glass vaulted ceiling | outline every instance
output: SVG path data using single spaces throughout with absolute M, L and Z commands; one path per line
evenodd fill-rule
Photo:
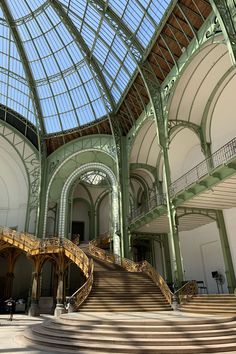
M 122 38 L 121 34 L 116 31 L 116 25 L 123 23 L 127 33 L 131 32 L 137 44 L 144 48 L 148 46 L 168 5 L 171 0 L 50 0 L 46 1 L 38 0 L 0 0 L 0 50 L 1 54 L 0 65 L 0 103 L 16 111 L 35 125 L 39 121 L 40 128 L 47 134 L 65 131 L 93 122 L 113 111 L 120 101 L 136 70 L 136 62 Z M 105 9 L 109 16 L 104 15 Z

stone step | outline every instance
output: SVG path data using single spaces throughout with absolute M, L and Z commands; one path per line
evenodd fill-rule
M 232 336 L 210 337 L 206 339 L 199 338 L 193 340 L 190 338 L 178 340 L 175 338 L 171 340 L 159 340 L 155 339 L 153 342 L 149 337 L 146 341 L 142 338 L 133 337 L 131 338 L 126 337 L 122 342 L 113 340 L 115 338 L 107 338 L 107 336 L 102 340 L 90 340 L 91 336 L 88 337 L 87 340 L 78 340 L 79 334 L 77 335 L 75 339 L 64 341 L 61 336 L 55 336 L 53 337 L 38 333 L 26 332 L 25 336 L 29 343 L 38 345 L 42 348 L 43 347 L 49 351 L 53 348 L 65 353 L 73 353 L 78 352 L 82 354 L 93 353 L 138 353 L 143 353 L 147 354 L 152 353 L 166 353 L 170 354 L 179 353 L 216 353 L 236 350 L 236 336 Z
M 145 298 L 146 299 L 136 297 L 135 299 L 129 298 L 123 298 L 121 302 L 121 298 L 117 298 L 111 297 L 109 300 L 109 297 L 103 297 L 99 298 L 96 296 L 90 296 L 85 302 L 86 304 L 91 303 L 95 303 L 110 302 L 108 303 L 113 304 L 122 303 L 120 304 L 129 303 L 127 304 L 134 303 L 144 303 L 142 304 L 149 303 L 159 303 L 163 304 L 164 303 L 166 304 L 167 302 L 164 298 L 158 299 L 149 298 L 151 299 Z
M 216 303 L 199 303 L 192 301 L 184 304 L 183 307 L 190 307 L 201 308 L 218 309 L 235 309 L 236 311 L 236 307 L 231 305 L 232 304 Z
M 233 311 L 234 310 L 216 309 L 207 309 L 196 307 L 182 307 L 184 308 L 180 308 L 181 312 L 199 313 L 200 314 L 211 314 L 222 315 L 235 316 L 236 314 L 236 309 Z
M 149 326 L 147 334 L 145 332 L 145 338 L 152 338 L 158 336 L 158 338 L 169 338 L 170 336 L 173 338 L 182 338 L 188 336 L 192 338 L 197 337 L 214 337 L 222 335 L 222 327 L 224 330 L 224 335 L 231 336 L 236 336 L 236 328 L 231 325 L 229 328 L 225 327 L 220 326 L 216 327 L 212 326 L 207 329 L 204 327 L 196 330 L 193 325 L 191 330 L 187 327 L 175 328 L 170 328 L 170 326 Z M 143 331 L 140 325 L 135 330 L 130 327 L 122 327 L 122 332 L 120 327 L 113 328 L 110 326 L 104 326 L 98 327 L 93 325 L 89 325 L 91 326 L 80 327 L 80 340 L 83 336 L 87 336 L 91 334 L 91 330 L 93 336 L 106 336 L 120 338 L 123 336 L 123 330 L 129 338 L 134 335 L 138 337 L 143 337 Z M 61 333 L 62 330 L 61 325 L 58 326 L 50 324 L 51 325 L 43 324 L 43 330 L 47 331 L 48 335 L 51 332 L 57 333 Z M 75 326 L 68 328 L 63 328 L 63 331 L 67 337 L 67 331 L 69 337 L 73 337 L 78 335 L 78 328 Z
M 142 312 L 149 311 L 172 311 L 172 309 L 168 306 L 146 306 L 148 305 L 142 306 L 131 306 L 131 305 L 123 307 L 124 306 L 115 306 L 109 307 L 106 305 L 104 306 L 97 307 L 89 306 L 82 306 L 79 308 L 79 312 L 126 312 L 137 312 L 144 311 Z
M 204 338 L 200 335 L 196 334 L 195 338 L 191 337 L 189 332 L 185 332 L 185 334 L 179 332 L 175 337 L 173 332 L 168 338 L 168 344 L 166 340 L 166 336 L 153 334 L 148 337 L 146 332 L 144 337 L 142 333 L 133 333 L 133 337 L 135 334 L 135 339 L 136 343 L 143 345 L 148 344 L 149 346 L 158 345 L 166 346 L 175 344 L 180 345 L 185 345 L 190 343 L 193 344 L 199 344 L 207 342 L 207 344 L 213 344 L 232 343 L 234 340 L 236 346 L 236 332 L 231 333 L 226 331 L 224 334 L 217 332 L 215 336 L 208 336 Z M 99 345 L 101 343 L 118 343 L 121 345 L 129 343 L 130 339 L 129 335 L 124 336 L 120 333 L 118 328 L 116 333 L 119 336 L 112 336 L 114 335 L 107 336 L 107 333 L 100 333 L 100 335 L 96 335 L 91 326 L 91 329 L 88 334 L 80 332 L 79 338 L 77 333 L 68 332 L 63 331 L 63 341 L 67 341 L 72 340 L 76 342 L 84 341 L 89 339 L 89 343 L 95 342 Z M 42 336 L 45 338 L 55 339 L 59 342 L 62 338 L 62 331 L 58 331 L 52 330 L 49 333 L 48 329 L 41 326 L 32 326 L 32 333 L 36 333 L 38 336 Z

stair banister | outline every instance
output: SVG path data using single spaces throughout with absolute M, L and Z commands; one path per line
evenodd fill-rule
M 93 261 L 94 260 L 90 259 L 89 274 L 89 276 L 85 283 L 76 291 L 68 298 L 67 303 L 68 312 L 73 312 L 77 310 L 78 310 L 79 306 L 85 301 L 89 294 L 92 288 L 93 284 L 93 272 L 94 266 Z
M 192 280 L 183 285 L 183 286 L 176 291 L 175 290 L 174 296 L 178 299 L 178 303 L 180 304 L 187 301 L 191 298 L 198 293 L 198 289 L 197 282 L 194 280 Z

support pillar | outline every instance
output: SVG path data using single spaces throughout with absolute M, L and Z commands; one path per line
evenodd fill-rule
M 11 297 L 12 295 L 14 279 L 14 267 L 17 259 L 21 253 L 22 252 L 18 249 L 14 248 L 10 248 L 8 252 L 8 259 L 7 257 L 8 263 L 8 267 L 5 279 L 6 279 L 5 287 L 4 292 L 4 296 L 7 298 Z
M 218 227 L 221 244 L 224 262 L 226 278 L 227 278 L 228 287 L 229 293 L 233 293 L 236 288 L 236 281 L 232 258 L 230 249 L 226 230 L 223 213 L 220 209 L 216 211 L 217 221 L 217 225 Z
M 66 266 L 65 261 L 65 257 L 63 253 L 59 253 L 58 255 L 57 266 L 57 275 L 58 279 L 57 286 L 56 305 L 56 307 L 54 311 L 54 315 L 56 316 L 60 316 L 61 314 L 66 312 L 64 307 L 65 299 L 64 295 L 64 291 L 65 281 L 64 283 L 65 277 L 65 270 Z
M 173 246 L 172 253 L 172 272 L 174 276 L 175 285 L 179 286 L 182 284 L 183 278 L 183 269 L 181 256 L 180 249 L 179 239 L 178 228 L 176 221 L 176 211 L 172 201 L 169 189 L 171 182 L 170 169 L 168 153 L 169 143 L 168 120 L 168 114 L 167 109 L 165 105 L 165 101 L 161 94 L 161 89 L 160 84 L 152 68 L 149 63 L 146 61 L 139 66 L 139 70 L 142 77 L 150 99 L 153 108 L 153 112 L 155 119 L 156 123 L 158 143 L 161 149 L 163 158 L 164 170 L 164 175 L 163 175 L 166 192 L 166 204 L 167 206 L 170 234 Z
M 174 281 L 177 287 L 181 286 L 183 279 L 183 269 L 181 253 L 180 249 L 180 245 L 177 221 L 176 215 L 176 210 L 173 204 L 171 199 L 169 187 L 171 183 L 169 161 L 168 152 L 166 147 L 162 147 L 163 156 L 164 162 L 164 177 L 166 189 L 166 201 L 168 214 L 170 233 L 171 240 L 173 245 L 172 250 L 172 270 Z
M 121 136 L 120 141 L 121 139 L 121 147 L 120 160 L 119 162 L 120 166 L 119 171 L 120 169 L 120 174 L 121 196 L 121 205 L 122 227 L 121 240 L 123 247 L 124 257 L 129 258 L 130 256 L 130 251 L 129 236 L 128 227 L 129 205 L 129 166 L 127 152 L 128 151 L 127 146 L 126 137 Z
M 32 289 L 31 298 L 31 302 L 30 307 L 28 313 L 29 316 L 35 317 L 40 315 L 39 305 L 40 287 L 40 281 L 41 273 L 37 272 L 33 272 Z
M 162 235 L 161 238 L 164 254 L 165 270 L 166 283 L 171 284 L 173 281 L 172 275 L 171 262 L 170 252 L 168 239 L 168 235 L 166 234 L 167 235 Z

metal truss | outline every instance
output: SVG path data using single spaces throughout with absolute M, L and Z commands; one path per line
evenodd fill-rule
M 49 0 L 49 2 L 60 18 L 62 22 L 67 28 L 75 40 L 80 49 L 83 53 L 86 62 L 92 71 L 96 82 L 99 88 L 101 93 L 108 112 L 114 111 L 115 104 L 112 96 L 104 78 L 100 68 L 96 60 L 91 52 L 88 47 L 81 34 L 77 28 L 69 17 L 62 5 L 56 0 Z
M 38 121 L 37 124 L 38 125 L 38 122 L 44 135 L 45 131 L 42 112 L 40 103 L 39 99 L 35 85 L 35 83 L 31 70 L 22 42 L 16 27 L 14 23 L 14 20 L 12 16 L 5 0 L 0 1 L 0 7 L 1 7 L 4 14 L 7 22 L 12 34 L 16 46 L 18 50 L 19 56 L 20 56 L 25 73 L 32 97 L 36 113 L 36 117 Z
M 192 215 L 192 214 L 205 216 L 211 219 L 216 221 L 217 219 L 217 215 L 216 210 L 212 209 L 206 209 L 194 208 L 178 207 L 177 210 L 177 219 L 179 219 L 187 215 Z
M 106 19 L 113 28 L 114 30 L 122 40 L 125 44 L 129 50 L 136 59 L 138 62 L 142 60 L 144 52 L 144 49 L 142 45 L 138 40 L 135 35 L 113 10 L 109 7 L 108 3 L 102 0 L 88 0 L 88 3 L 92 5 L 100 14 L 100 15 Z
M 223 33 L 227 42 L 228 49 L 230 54 L 233 65 L 236 65 L 236 33 L 235 12 L 235 2 L 233 5 L 233 1 L 227 0 L 210 0 L 211 5 L 217 17 L 221 27 Z

